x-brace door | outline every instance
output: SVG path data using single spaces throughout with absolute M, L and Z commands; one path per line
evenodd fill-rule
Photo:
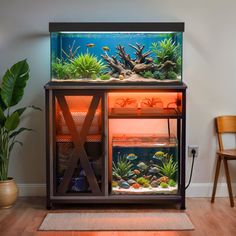
M 69 187 L 74 171 L 78 166 L 78 160 L 80 163 L 80 165 L 83 169 L 87 178 L 91 191 L 93 195 L 101 195 L 102 193 L 95 175 L 88 158 L 86 151 L 84 147 L 85 142 L 94 117 L 100 101 L 102 98 L 102 94 L 94 94 L 90 95 L 92 99 L 83 123 L 80 132 L 78 131 L 67 102 L 65 94 L 56 94 L 56 98 L 64 119 L 69 131 L 72 138 L 72 141 L 75 147 L 72 154 L 67 162 L 67 169 L 65 170 L 63 178 L 58 187 L 58 194 L 65 194 Z

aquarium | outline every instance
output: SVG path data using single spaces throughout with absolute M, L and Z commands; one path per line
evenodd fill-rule
M 93 82 L 108 83 L 124 83 L 128 82 L 145 83 L 166 82 L 164 83 L 182 82 L 182 65 L 183 57 L 182 53 L 183 43 L 183 23 L 151 23 L 138 23 L 134 24 L 125 23 L 116 25 L 111 23 L 98 24 L 89 24 L 87 28 L 85 24 L 75 24 L 71 26 L 69 23 L 61 27 L 59 23 L 54 28 L 51 24 L 51 80 L 59 82 L 70 81 L 93 83 Z
M 178 141 L 174 135 L 147 135 L 143 134 L 127 135 L 122 134 L 120 135 L 114 135 L 112 139 L 112 194 L 167 194 L 177 194 L 178 190 Z

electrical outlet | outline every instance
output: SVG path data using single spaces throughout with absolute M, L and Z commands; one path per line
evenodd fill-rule
M 195 150 L 195 157 L 198 157 L 199 147 L 198 145 L 189 145 L 188 148 L 188 157 L 192 157 L 193 156 L 192 151 L 193 150 Z

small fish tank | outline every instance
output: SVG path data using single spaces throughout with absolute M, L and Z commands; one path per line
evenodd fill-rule
M 70 81 L 84 83 L 158 83 L 174 83 L 182 82 L 183 40 L 184 23 L 50 23 L 49 27 L 51 34 L 51 80 L 58 82 Z
M 129 195 L 146 194 L 177 194 L 178 190 L 178 141 L 174 135 L 146 135 L 144 134 L 140 135 L 134 134 L 136 135 L 114 135 L 112 139 L 112 181 L 111 192 L 116 195 L 119 194 Z

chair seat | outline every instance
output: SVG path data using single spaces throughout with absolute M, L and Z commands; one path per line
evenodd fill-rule
M 236 159 L 236 149 L 226 149 L 222 151 L 217 151 L 217 154 L 222 157 L 226 157 L 230 159 Z

